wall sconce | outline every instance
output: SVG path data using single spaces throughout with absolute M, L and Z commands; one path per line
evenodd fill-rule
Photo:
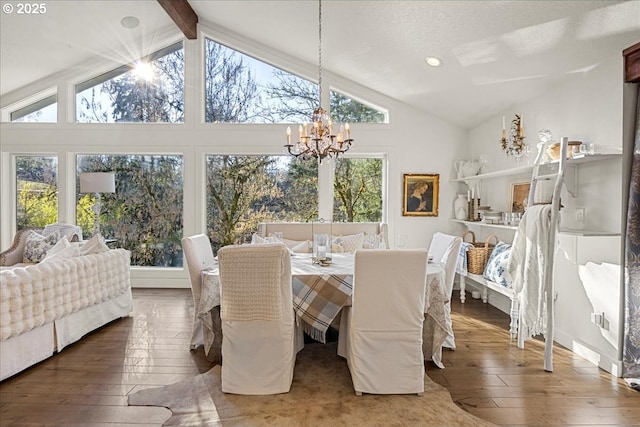
M 502 124 L 502 129 L 501 146 L 503 151 L 509 156 L 519 157 L 526 154 L 524 139 L 525 139 L 524 133 L 523 116 L 516 114 L 514 119 L 512 120 L 510 130 L 509 137 L 507 138 L 505 123 L 505 118 L 503 115 Z

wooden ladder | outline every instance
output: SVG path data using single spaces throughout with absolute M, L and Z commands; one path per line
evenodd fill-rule
M 553 191 L 551 201 L 550 223 L 548 241 L 548 247 L 544 248 L 547 261 L 545 268 L 544 274 L 546 286 L 545 292 L 546 304 L 546 326 L 544 360 L 544 371 L 553 372 L 554 315 L 554 309 L 555 289 L 553 279 L 553 270 L 556 236 L 560 214 L 560 209 L 561 205 L 560 201 L 567 160 L 568 141 L 568 137 L 562 137 L 560 144 L 560 156 L 558 161 L 543 164 L 537 163 L 534 167 L 532 174 L 530 189 L 528 199 L 528 206 L 532 206 L 535 202 L 536 191 L 538 182 L 543 181 L 554 181 Z

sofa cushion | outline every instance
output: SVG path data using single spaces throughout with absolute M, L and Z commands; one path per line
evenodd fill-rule
M 57 261 L 79 256 L 80 252 L 79 246 L 76 244 L 71 244 L 67 238 L 67 236 L 63 236 L 47 253 L 45 257 L 41 262 L 48 262 Z
M 48 251 L 57 243 L 60 238 L 60 234 L 57 230 L 46 236 L 44 236 L 32 230 L 31 230 L 26 238 L 24 251 L 23 254 L 23 262 L 27 262 L 36 263 L 42 261 L 45 257 Z
M 106 244 L 103 237 L 99 234 L 95 234 L 95 235 L 85 242 L 80 249 L 80 252 L 82 255 L 95 254 L 108 251 L 110 250 Z

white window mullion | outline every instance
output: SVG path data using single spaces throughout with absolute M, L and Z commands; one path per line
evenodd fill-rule
M 333 221 L 333 205 L 334 169 L 334 162 L 330 160 L 325 160 L 319 165 L 318 172 L 318 218 L 322 218 L 328 221 Z

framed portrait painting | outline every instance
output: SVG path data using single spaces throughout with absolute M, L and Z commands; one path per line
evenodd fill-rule
M 439 174 L 403 174 L 403 216 L 438 216 L 439 180 Z
M 510 200 L 511 212 L 518 213 L 524 213 L 528 199 L 530 186 L 530 182 L 521 182 L 519 183 L 512 183 L 511 188 L 510 196 Z

